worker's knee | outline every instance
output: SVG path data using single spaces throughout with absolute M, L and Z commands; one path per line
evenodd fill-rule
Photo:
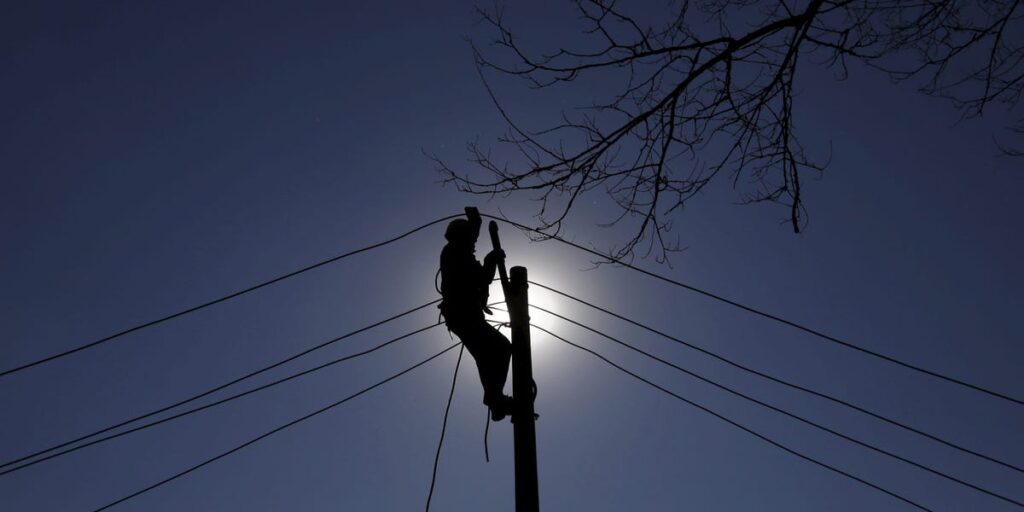
M 490 337 L 493 345 L 499 350 L 503 353 L 511 353 L 511 344 L 507 338 L 496 329 L 492 328 L 492 332 Z

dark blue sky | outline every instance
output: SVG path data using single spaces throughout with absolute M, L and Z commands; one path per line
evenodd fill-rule
M 520 199 L 466 197 L 442 187 L 422 149 L 458 162 L 465 141 L 501 133 L 500 120 L 478 80 L 464 35 L 476 32 L 471 3 L 356 5 L 337 3 L 39 3 L 4 7 L 0 17 L 0 291 L 0 366 L 5 370 L 456 212 L 469 203 L 528 222 L 532 205 Z M 808 67 L 799 85 L 798 120 L 812 151 L 832 146 L 833 162 L 822 180 L 808 180 L 804 194 L 812 218 L 808 231 L 794 236 L 781 211 L 768 206 L 737 207 L 726 187 L 708 192 L 676 219 L 675 232 L 688 250 L 673 257 L 673 268 L 640 261 L 648 268 L 857 342 L 866 347 L 1018 397 L 1024 396 L 1021 305 L 1024 269 L 1021 161 L 998 156 L 992 139 L 1007 120 L 1001 116 L 962 122 L 948 104 L 859 69 L 846 83 Z M 0 459 L 6 460 L 184 397 L 347 331 L 432 299 L 441 227 L 63 360 L 0 379 Z M 614 371 L 594 358 L 534 333 L 541 502 L 545 510 L 910 510 L 889 497 L 811 465 Z M 503 230 L 510 265 L 527 265 L 532 277 L 644 321 L 756 368 L 844 398 L 1017 465 L 1024 463 L 1024 408 L 914 374 L 620 268 L 589 269 L 586 254 Z M 423 506 L 455 357 L 454 352 L 401 379 L 121 506 L 125 510 L 413 510 Z M 2 510 L 91 510 L 381 379 L 452 343 L 440 328 L 382 351 L 227 405 L 0 478 Z M 828 436 L 671 371 L 535 311 L 533 318 L 680 393 L 792 446 L 938 510 L 1010 510 L 1014 507 Z M 738 372 L 708 358 L 533 289 L 532 299 L 772 403 L 991 489 L 1022 499 L 1022 476 Z M 435 510 L 512 510 L 511 427 L 507 422 L 491 426 L 491 463 L 483 462 L 481 390 L 467 359 L 460 374 L 434 498 Z M 574 32 L 568 7 L 536 4 L 511 7 L 508 15 L 543 45 Z M 436 321 L 433 309 L 360 336 L 273 373 L 281 376 Z M 607 248 L 624 233 L 594 226 L 610 217 L 597 203 L 572 218 L 568 234 L 581 242 Z M 518 119 L 541 126 L 554 110 L 507 83 L 496 83 Z

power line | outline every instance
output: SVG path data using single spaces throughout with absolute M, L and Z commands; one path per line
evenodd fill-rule
M 804 460 L 825 468 L 897 499 L 926 512 L 933 512 L 932 510 L 895 492 L 863 479 L 827 463 L 819 461 L 811 457 L 786 446 L 776 441 L 718 413 L 706 407 L 673 392 L 617 364 L 595 351 L 572 342 L 553 333 L 544 328 L 531 323 L 531 326 L 563 342 L 588 353 L 600 359 L 606 363 L 640 381 L 656 389 L 718 418 L 762 440 Z
M 859 346 L 801 324 L 735 301 L 708 291 L 644 269 L 619 259 L 584 246 L 504 218 L 486 214 L 480 216 L 501 221 L 525 231 L 535 233 L 545 239 L 552 239 L 608 261 L 633 270 L 654 278 L 697 293 L 762 317 L 787 325 L 823 339 L 923 374 L 971 389 L 1020 405 L 1024 405 L 1024 401 L 974 384 L 908 363 L 890 356 Z
M 507 219 L 489 214 L 480 214 L 485 217 L 501 221 L 525 231 L 535 233 L 547 239 L 552 239 L 613 263 L 618 264 L 654 278 L 683 288 L 749 312 L 793 327 L 818 337 L 915 371 L 1024 406 L 1024 401 L 1004 394 L 917 366 L 834 337 L 798 323 L 732 300 L 702 289 L 644 269 L 595 250 Z M 348 252 L 271 279 L 236 292 L 152 321 L 147 322 L 94 341 L 17 367 L 0 372 L 0 378 L 95 346 L 112 340 L 119 337 L 199 310 L 236 297 L 344 258 L 389 244 L 435 224 L 462 216 L 455 214 L 432 221 L 385 241 Z
M 336 359 L 309 369 L 288 376 L 240 393 L 151 422 L 136 427 L 52 453 L 0 472 L 0 476 L 15 472 L 36 464 L 80 450 L 87 447 L 143 430 L 198 412 L 211 408 L 283 383 L 291 380 L 320 370 L 336 364 L 366 355 L 398 341 L 441 325 L 439 322 L 397 337 L 366 350 Z
M 464 345 L 460 349 L 454 372 L 452 384 L 450 392 L 445 410 L 440 437 L 435 455 L 433 466 L 431 481 L 425 508 L 426 512 L 429 512 L 432 497 L 435 486 L 438 466 L 446 430 L 449 413 L 455 390 L 457 381 L 459 368 L 464 350 Z
M 676 370 L 691 376 L 729 393 L 757 404 L 761 406 L 858 445 L 928 472 L 979 492 L 1015 505 L 1024 509 L 1024 503 L 984 488 L 876 446 L 853 437 L 743 393 L 652 354 L 600 331 L 539 306 L 531 307 L 544 312 L 587 330 Z
M 271 430 L 229 450 L 224 452 L 140 490 L 118 499 L 95 510 L 94 512 L 103 511 L 157 488 L 185 475 L 245 448 L 261 440 L 349 401 L 365 393 L 397 378 L 423 365 L 456 347 L 460 343 L 455 343 L 441 351 L 406 369 L 340 400 L 319 409 Z
M 531 284 L 580 303 L 697 351 L 737 368 L 782 385 L 831 401 L 937 442 L 946 446 L 980 458 L 1024 474 L 1024 468 L 978 452 L 921 430 L 831 395 L 802 386 L 771 375 L 749 367 L 721 355 L 668 334 L 637 321 L 626 317 L 602 307 L 551 287 L 534 281 L 529 281 Z
M 161 413 L 194 401 L 278 367 L 305 355 L 330 345 L 397 319 L 439 302 L 439 298 L 422 305 L 413 308 L 324 342 L 237 378 L 166 406 L 134 417 L 44 449 L 32 453 L 0 464 L 0 468 L 6 467 L 73 444 L 135 422 Z
M 449 215 L 422 225 L 390 239 L 344 253 L 273 278 L 232 293 L 160 318 L 140 324 L 135 326 L 85 344 L 0 372 L 0 377 L 2 377 L 88 349 L 110 341 L 133 332 L 141 330 L 175 318 L 180 317 L 237 297 L 306 272 L 357 254 L 384 246 L 397 241 L 426 228 L 461 215 Z

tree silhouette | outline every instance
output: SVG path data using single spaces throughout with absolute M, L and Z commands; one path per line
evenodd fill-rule
M 574 45 L 541 55 L 527 51 L 504 20 L 501 8 L 477 11 L 494 39 L 485 47 L 472 45 L 481 76 L 509 129 L 497 142 L 514 147 L 519 162 L 499 162 L 491 157 L 489 149 L 474 142 L 468 145 L 473 169 L 461 173 L 435 157 L 445 181 L 474 194 L 536 193 L 541 204 L 537 217 L 541 231 L 556 234 L 582 194 L 604 190 L 620 209 L 615 224 L 626 219 L 636 224 L 631 238 L 608 253 L 618 258 L 656 251 L 660 260 L 675 247 L 663 236 L 671 227 L 671 216 L 716 178 L 728 178 L 744 203 L 772 202 L 786 206 L 791 227 L 798 233 L 806 223 L 800 181 L 805 172 L 820 173 L 828 163 L 808 157 L 792 119 L 798 66 L 825 66 L 843 80 L 854 60 L 899 81 L 913 81 L 923 93 L 949 99 L 965 117 L 979 117 L 995 103 L 1015 113 L 1024 83 L 1024 48 L 1021 43 L 1023 9 L 1019 0 L 808 0 L 724 0 L 682 1 L 669 6 L 659 23 L 644 23 L 610 0 L 575 1 L 582 23 Z M 563 112 L 560 122 L 535 131 L 517 124 L 501 105 L 487 81 L 487 71 L 518 78 L 538 89 L 585 84 L 585 79 L 621 80 L 618 91 L 603 100 L 590 99 Z M 1008 155 L 1021 154 L 1013 144 L 997 143 Z M 1009 130 L 1019 137 L 1024 122 Z

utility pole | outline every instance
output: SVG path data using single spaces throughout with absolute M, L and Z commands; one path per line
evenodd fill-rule
M 513 407 L 512 420 L 514 431 L 515 493 L 516 512 L 539 512 L 539 507 L 534 402 L 536 387 L 533 378 L 529 323 L 527 269 L 521 266 L 511 267 L 511 277 L 506 273 L 505 262 L 501 260 L 498 267 L 510 319 L 512 338 Z M 497 224 L 492 220 L 488 225 L 494 249 L 501 249 Z

